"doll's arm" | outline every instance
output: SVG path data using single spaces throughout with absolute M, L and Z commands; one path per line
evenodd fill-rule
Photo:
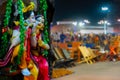
M 45 49 L 49 49 L 50 48 L 48 44 L 44 43 L 42 40 L 38 40 L 38 45 L 43 48 Z

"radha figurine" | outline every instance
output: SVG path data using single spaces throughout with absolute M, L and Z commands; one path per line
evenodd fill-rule
M 42 41 L 41 34 L 41 33 L 44 29 L 44 17 L 40 15 L 36 17 L 36 24 L 32 27 L 31 42 L 31 51 L 34 61 L 36 62 L 39 69 L 39 71 L 38 80 L 49 80 L 49 75 L 48 74 L 49 72 L 48 67 L 48 63 L 46 59 L 41 53 L 41 50 L 43 50 L 39 48 L 48 49 L 49 49 L 49 45 L 44 43 L 44 41 Z

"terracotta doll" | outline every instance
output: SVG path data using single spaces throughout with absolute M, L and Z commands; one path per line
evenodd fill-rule
M 31 13 L 25 21 L 25 25 L 26 33 L 24 45 L 24 50 L 23 54 L 21 58 L 21 63 L 18 65 L 21 70 L 22 75 L 23 73 L 24 79 L 25 80 L 37 80 L 38 74 L 38 70 L 36 66 L 30 57 L 30 36 L 31 32 L 29 27 L 30 27 L 34 24 L 36 20 L 35 21 L 35 17 L 33 13 Z M 13 53 L 11 54 L 13 54 L 11 59 L 11 63 L 15 64 L 14 63 L 14 58 L 19 55 L 20 45 L 20 37 L 19 26 L 19 22 L 18 21 L 14 21 L 14 22 L 16 26 L 14 28 L 11 40 L 11 45 L 9 49 L 10 50 L 14 47 Z
M 34 25 L 32 29 L 31 42 L 31 51 L 34 61 L 37 62 L 37 67 L 38 65 L 39 71 L 38 80 L 49 80 L 49 77 L 48 72 L 49 74 L 48 69 L 48 63 L 44 56 L 42 55 L 40 50 L 42 50 L 39 48 L 48 49 L 49 49 L 49 45 L 44 43 L 44 41 L 42 41 L 41 36 L 41 31 L 43 31 L 44 27 L 44 20 L 43 16 L 39 15 L 41 16 L 37 16 L 36 21 L 37 19 L 35 26 Z

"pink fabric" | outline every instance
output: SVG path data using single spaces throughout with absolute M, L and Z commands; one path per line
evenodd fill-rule
M 50 80 L 49 77 L 48 73 L 49 73 L 48 67 L 48 63 L 46 59 L 42 56 L 41 55 L 39 56 L 34 56 L 35 59 L 38 65 L 39 71 L 38 79 L 36 80 Z
M 7 53 L 4 59 L 3 57 L 3 60 L 0 60 L 0 67 L 3 67 L 7 65 L 11 58 L 13 50 L 13 48 L 11 48 Z

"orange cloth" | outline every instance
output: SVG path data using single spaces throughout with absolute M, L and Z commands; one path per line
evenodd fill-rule
M 21 62 L 19 66 L 21 69 L 27 68 L 27 63 L 25 57 L 26 59 L 27 54 L 24 50 L 23 56 L 21 58 Z
M 29 75 L 31 76 L 24 76 L 24 80 L 35 80 L 33 76 L 34 75 Z

